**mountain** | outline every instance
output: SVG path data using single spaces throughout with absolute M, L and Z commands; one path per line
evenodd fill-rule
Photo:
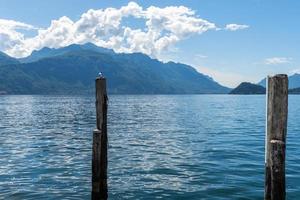
M 288 90 L 289 94 L 300 94 L 300 87 L 298 88 L 289 89 L 289 92 Z
M 198 72 L 190 66 L 184 64 L 171 62 L 163 63 L 159 61 L 141 53 L 125 54 L 118 54 L 108 49 L 104 49 L 91 44 L 84 45 L 72 45 L 58 49 L 49 49 L 45 48 L 39 51 L 34 52 L 27 59 L 26 63 L 8 65 L 0 67 L 0 91 L 4 91 L 10 94 L 85 94 L 94 92 L 94 81 L 98 73 L 101 71 L 107 79 L 108 92 L 115 94 L 191 94 L 214 93 L 228 93 L 229 89 L 217 83 L 209 77 Z M 39 58 L 42 58 L 36 61 L 32 61 Z M 27 62 L 29 60 L 33 62 Z
M 25 63 L 34 62 L 44 58 L 47 58 L 55 56 L 61 55 L 72 52 L 79 52 L 85 50 L 93 51 L 95 52 L 109 54 L 114 54 L 114 51 L 110 49 L 106 49 L 101 47 L 99 47 L 91 43 L 87 43 L 82 45 L 73 44 L 65 47 L 59 48 L 58 49 L 45 47 L 40 50 L 36 51 L 36 50 L 33 51 L 30 56 L 23 58 L 19 59 L 20 62 Z
M 289 77 L 289 89 L 298 88 L 300 87 L 300 74 L 294 73 L 296 74 L 294 74 L 290 76 Z M 266 78 L 265 78 L 258 83 L 258 84 L 264 87 L 266 87 Z
M 20 62 L 16 59 L 9 56 L 2 52 L 0 52 L 0 67 L 1 65 L 16 64 Z
M 230 92 L 229 94 L 264 94 L 266 93 L 266 89 L 263 87 L 259 85 L 250 83 L 248 82 L 242 82 L 242 83 L 231 91 Z

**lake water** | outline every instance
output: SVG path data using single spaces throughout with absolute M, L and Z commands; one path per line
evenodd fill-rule
M 109 136 L 109 199 L 205 199 L 209 200 L 220 199 L 263 199 L 264 183 L 264 146 L 265 124 L 265 96 L 196 95 L 148 95 L 115 96 L 111 95 L 109 99 L 108 132 Z M 95 111 L 94 96 L 0 96 L 0 199 L 90 199 L 91 181 L 91 159 L 92 131 L 95 127 Z M 300 96 L 289 96 L 289 109 L 286 170 L 287 176 L 287 199 L 299 199 L 300 193 L 300 136 Z

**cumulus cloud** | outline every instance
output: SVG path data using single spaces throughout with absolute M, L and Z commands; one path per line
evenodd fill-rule
M 8 50 L 18 45 L 23 45 L 24 38 L 24 34 L 19 31 L 23 30 L 28 30 L 37 29 L 31 25 L 24 23 L 12 20 L 2 19 L 0 19 L 0 50 Z
M 291 58 L 283 57 L 271 57 L 273 58 L 269 58 L 265 59 L 264 63 L 268 65 L 274 65 L 283 64 L 290 63 L 292 59 Z
M 225 30 L 234 31 L 245 29 L 249 28 L 249 25 L 245 25 L 233 24 L 227 24 L 225 28 Z
M 79 20 L 73 21 L 66 16 L 60 18 L 52 21 L 49 27 L 37 30 L 37 34 L 32 37 L 26 37 L 17 29 L 34 29 L 33 26 L 23 23 L 10 20 L 0 21 L 0 50 L 5 52 L 12 56 L 19 57 L 28 56 L 33 50 L 37 50 L 45 47 L 58 48 L 75 43 L 80 44 L 91 42 L 103 47 L 110 48 L 118 52 L 132 53 L 133 52 L 141 52 L 149 55 L 153 57 L 157 57 L 162 53 L 173 48 L 178 42 L 196 34 L 201 34 L 210 30 L 218 30 L 217 26 L 213 23 L 198 17 L 193 10 L 184 6 L 171 6 L 162 8 L 151 6 L 145 9 L 133 1 L 120 8 L 91 9 L 81 15 Z M 124 25 L 123 21 L 130 17 L 144 22 L 143 26 L 135 29 L 129 25 Z M 237 28 L 237 26 L 247 26 L 230 24 L 227 29 L 241 29 L 241 27 Z

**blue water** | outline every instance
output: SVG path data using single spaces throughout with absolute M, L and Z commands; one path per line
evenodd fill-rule
M 251 199 L 263 199 L 264 179 L 265 96 L 196 95 L 154 96 L 136 96 L 109 96 L 108 132 L 109 136 L 109 199 Z M 91 177 L 91 157 L 92 131 L 95 127 L 95 119 L 94 96 L 0 96 L 0 199 L 90 199 Z M 289 96 L 289 113 L 287 145 L 287 199 L 300 199 L 300 159 L 299 155 L 300 133 L 300 96 Z

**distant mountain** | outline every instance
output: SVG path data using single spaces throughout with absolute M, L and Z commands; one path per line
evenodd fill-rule
M 289 89 L 289 92 L 288 90 L 289 94 L 300 94 L 300 87 L 298 88 Z
M 95 52 L 109 54 L 113 54 L 114 52 L 113 50 L 100 47 L 97 46 L 91 43 L 85 43 L 87 44 L 80 45 L 74 44 L 64 47 L 56 49 L 52 48 L 45 47 L 37 51 L 35 50 L 32 52 L 30 56 L 24 58 L 20 58 L 19 61 L 23 63 L 25 63 L 34 62 L 44 58 L 47 58 L 62 55 L 71 52 L 79 52 L 85 50 L 93 51 Z
M 198 72 L 190 66 L 184 64 L 171 62 L 163 63 L 146 55 L 140 53 L 126 54 L 118 54 L 108 49 L 101 48 L 89 43 L 85 45 L 72 45 L 58 49 L 53 49 L 45 48 L 39 51 L 34 52 L 28 57 L 21 61 L 26 63 L 8 65 L 0 67 L 0 91 L 4 91 L 10 94 L 85 94 L 94 92 L 94 79 L 101 70 L 107 79 L 108 92 L 116 94 L 191 94 L 214 93 L 228 93 L 229 89 L 217 83 L 209 77 Z
M 296 74 L 298 73 L 294 74 L 290 76 L 289 77 L 289 89 L 298 88 L 300 87 L 300 74 Z M 265 78 L 258 83 L 258 84 L 264 87 L 266 87 L 266 78 Z
M 2 52 L 0 52 L 0 67 L 1 65 L 16 64 L 20 62 L 16 59 L 9 56 Z
M 229 94 L 264 94 L 266 93 L 266 89 L 263 87 L 259 85 L 250 83 L 248 82 L 242 82 L 242 83 L 231 91 L 230 92 Z

